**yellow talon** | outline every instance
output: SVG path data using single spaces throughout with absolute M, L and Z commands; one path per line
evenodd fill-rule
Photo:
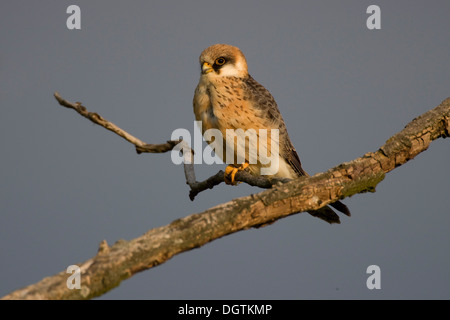
M 235 176 L 238 171 L 241 171 L 246 169 L 249 165 L 249 163 L 245 162 L 240 166 L 238 167 L 231 166 L 233 165 L 228 165 L 225 170 L 224 179 L 226 184 L 236 185 L 237 183 L 235 180 Z

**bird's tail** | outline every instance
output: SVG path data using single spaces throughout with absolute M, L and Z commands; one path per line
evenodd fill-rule
M 328 206 L 326 206 L 314 211 L 308 211 L 308 213 L 315 217 L 319 218 L 331 224 L 335 223 L 339 224 L 340 223 L 340 219 L 338 215 Z M 329 204 L 337 210 L 349 216 L 351 215 L 349 210 L 346 205 L 339 201 Z

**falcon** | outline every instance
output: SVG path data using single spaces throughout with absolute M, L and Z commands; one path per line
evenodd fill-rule
M 210 129 L 219 130 L 224 141 L 215 141 L 215 139 L 205 139 L 211 145 L 216 144 L 213 149 L 224 162 L 229 164 L 225 171 L 225 182 L 229 184 L 236 184 L 234 177 L 238 170 L 247 170 L 256 175 L 260 175 L 267 165 L 262 160 L 261 154 L 268 151 L 272 145 L 276 144 L 278 148 L 276 155 L 277 159 L 277 170 L 267 177 L 286 178 L 293 179 L 308 175 L 303 169 L 298 155 L 288 135 L 285 123 L 274 99 L 270 92 L 249 75 L 246 58 L 239 48 L 225 44 L 216 44 L 204 49 L 199 58 L 201 73 L 200 79 L 195 91 L 193 102 L 194 113 L 197 121 L 201 122 L 202 135 Z M 240 129 L 245 130 L 254 129 L 259 139 L 261 128 L 270 131 L 275 128 L 279 135 L 271 134 L 267 135 L 265 143 L 261 144 L 260 140 L 253 146 L 248 142 L 244 149 L 245 155 L 240 157 L 246 159 L 241 164 L 237 160 L 239 147 L 235 139 L 228 139 L 230 130 L 237 130 Z M 340 223 L 338 215 L 330 207 L 326 206 L 309 213 L 330 223 Z M 342 202 L 338 201 L 329 205 L 350 217 L 350 211 Z M 235 151 L 231 154 L 226 151 L 230 149 Z M 217 145 L 222 146 L 223 150 L 218 150 Z M 255 157 L 257 161 L 249 161 Z

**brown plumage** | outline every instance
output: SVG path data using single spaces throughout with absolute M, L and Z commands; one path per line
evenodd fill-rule
M 209 129 L 216 129 L 220 131 L 223 137 L 222 146 L 214 149 L 225 162 L 236 167 L 242 164 L 236 161 L 239 151 L 239 146 L 245 149 L 245 161 L 250 163 L 248 168 L 253 174 L 260 175 L 273 163 L 268 164 L 263 161 L 262 151 L 272 156 L 272 145 L 278 145 L 277 159 L 278 169 L 267 176 L 295 179 L 300 176 L 307 176 L 301 165 L 300 159 L 288 135 L 285 123 L 274 99 L 268 90 L 251 77 L 248 73 L 247 62 L 242 52 L 236 47 L 223 44 L 216 44 L 205 49 L 200 56 L 200 62 L 202 73 L 195 92 L 193 104 L 196 120 L 202 123 L 202 133 Z M 240 144 L 235 140 L 227 139 L 227 129 L 240 129 L 245 130 L 254 129 L 258 139 L 256 143 Z M 332 223 L 339 223 L 339 217 L 330 207 L 325 207 L 308 213 Z M 279 139 L 273 134 L 269 134 L 267 139 L 260 143 L 260 129 L 272 130 L 277 128 L 279 135 Z M 348 208 L 339 201 L 331 205 L 345 214 L 350 215 Z M 233 157 L 226 157 L 226 149 L 233 147 L 234 152 Z M 256 157 L 256 162 L 251 162 Z M 215 142 L 209 142 L 212 146 Z M 251 152 L 258 149 L 258 152 Z

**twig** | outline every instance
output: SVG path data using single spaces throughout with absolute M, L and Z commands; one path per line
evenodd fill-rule
M 61 106 L 72 109 L 79 113 L 82 116 L 90 120 L 94 123 L 99 125 L 115 133 L 136 146 L 142 149 L 151 150 L 165 150 L 165 147 L 167 147 L 167 143 L 160 145 L 149 145 L 147 144 L 123 130 L 111 122 L 108 121 L 96 113 L 88 111 L 80 102 L 72 103 L 62 98 L 58 92 L 54 92 L 54 96 Z M 158 152 L 154 151 L 152 152 Z
M 184 160 L 184 169 L 186 182 L 190 187 L 190 191 L 189 196 L 192 201 L 199 193 L 205 190 L 210 189 L 219 184 L 225 181 L 224 176 L 224 172 L 220 171 L 216 174 L 205 180 L 200 182 L 196 181 L 193 160 L 194 152 L 186 142 L 182 140 L 169 140 L 165 143 L 159 144 L 148 144 L 130 134 L 116 125 L 100 116 L 98 113 L 90 112 L 80 102 L 72 103 L 62 98 L 58 92 L 54 92 L 54 96 L 60 105 L 74 110 L 82 116 L 103 127 L 115 133 L 134 145 L 138 154 L 145 153 L 163 153 L 174 150 L 182 152 Z M 236 181 L 244 182 L 252 186 L 256 186 L 262 188 L 270 188 L 277 183 L 290 181 L 287 179 L 270 179 L 263 176 L 255 176 L 243 171 L 239 171 L 235 177 Z
M 253 175 L 246 171 L 238 171 L 235 176 L 235 180 L 239 182 L 244 182 L 250 185 L 266 189 L 270 188 L 279 183 L 284 183 L 289 181 L 292 179 L 280 179 L 274 178 L 270 179 L 263 176 L 257 176 Z M 201 192 L 208 189 L 212 189 L 214 186 L 218 185 L 224 181 L 224 171 L 221 170 L 217 173 L 204 181 L 200 182 L 190 185 L 191 189 L 189 195 L 190 199 L 194 200 L 197 195 Z

